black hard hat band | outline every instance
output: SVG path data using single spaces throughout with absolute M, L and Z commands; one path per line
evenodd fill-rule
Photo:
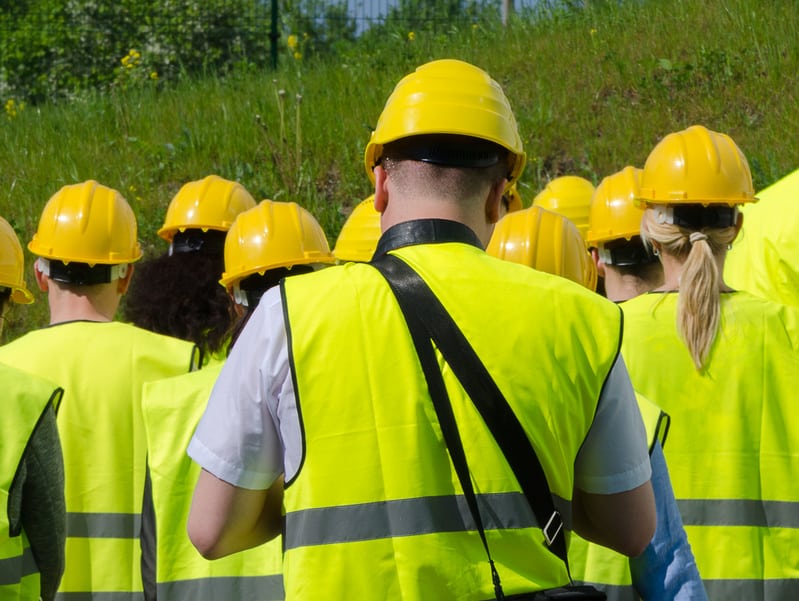
M 716 228 L 720 229 L 734 226 L 737 220 L 738 208 L 726 205 L 670 205 L 655 208 L 657 221 L 661 223 L 668 223 L 692 230 L 700 230 L 704 228 Z
M 420 135 L 404 138 L 387 144 L 384 154 L 399 159 L 406 159 L 419 161 L 447 167 L 483 168 L 493 166 L 507 159 L 507 150 L 496 144 L 482 140 L 465 136 L 445 135 Z
M 127 274 L 128 264 L 100 264 L 90 265 L 86 263 L 76 262 L 65 263 L 59 260 L 51 260 L 38 258 L 38 267 L 41 272 L 52 280 L 73 285 L 91 285 L 109 283 L 123 277 Z
M 631 240 L 614 241 L 608 244 L 601 245 L 598 249 L 599 258 L 606 264 L 618 267 L 630 267 L 650 264 L 658 262 L 657 257 L 651 253 L 638 236 L 634 236 Z
M 205 231 L 198 229 L 188 229 L 184 231 L 175 233 L 170 248 L 170 254 L 200 252 L 207 254 L 219 256 L 223 256 L 226 232 L 217 230 L 209 230 Z

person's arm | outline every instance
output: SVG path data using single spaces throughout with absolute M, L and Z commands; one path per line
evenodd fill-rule
M 287 338 L 284 325 L 279 289 L 274 287 L 265 294 L 239 338 L 217 379 L 204 414 L 188 447 L 188 453 L 202 468 L 194 493 L 187 526 L 190 539 L 201 554 L 208 558 L 217 558 L 263 543 L 279 534 L 282 528 L 282 513 L 284 457 L 279 415 L 281 409 L 294 413 L 294 396 L 288 358 Z M 290 436 L 299 440 L 298 424 Z M 302 448 L 296 442 L 292 447 Z
M 575 482 L 572 507 L 574 530 L 586 539 L 608 547 L 627 556 L 640 555 L 653 537 L 656 522 L 654 497 L 650 481 L 651 469 L 644 426 L 624 362 L 620 356 L 609 374 L 598 403 L 596 415 L 575 462 Z
M 593 494 L 575 488 L 572 506 L 574 528 L 583 538 L 612 549 L 629 557 L 639 556 L 646 548 L 654 535 L 656 521 L 652 483 L 648 481 L 634 489 L 620 493 L 610 494 Z
M 641 555 L 630 560 L 630 566 L 633 586 L 644 601 L 707 601 L 708 598 L 699 574 L 683 525 L 674 495 L 667 467 L 660 442 L 656 442 L 651 454 L 652 480 L 657 511 L 657 528 L 653 539 Z
M 280 534 L 282 525 L 283 477 L 279 478 L 268 490 L 250 490 L 232 485 L 202 469 L 194 494 L 187 526 L 189 537 L 201 555 L 207 559 L 215 559 L 265 543 Z
M 23 460 L 27 471 L 23 486 L 20 519 L 26 534 L 40 574 L 41 590 L 41 599 L 45 601 L 54 599 L 64 570 L 65 562 L 66 516 L 64 492 L 64 472 L 62 452 L 57 428 L 55 412 L 51 404 L 46 410 L 32 435 Z

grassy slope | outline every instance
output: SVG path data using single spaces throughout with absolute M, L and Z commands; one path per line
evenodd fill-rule
M 183 182 L 214 173 L 242 182 L 256 197 L 298 201 L 315 213 L 333 242 L 349 208 L 371 192 L 362 167 L 362 151 L 386 97 L 399 77 L 427 60 L 449 56 L 471 61 L 489 71 L 504 87 L 515 109 L 529 158 L 520 189 L 527 204 L 552 176 L 573 173 L 597 181 L 627 164 L 642 165 L 651 147 L 666 133 L 697 123 L 731 134 L 749 158 L 758 190 L 799 166 L 799 47 L 796 43 L 799 15 L 790 2 L 747 0 L 656 0 L 647 2 L 593 3 L 603 7 L 534 21 L 520 17 L 506 29 L 491 25 L 439 34 L 416 32 L 412 41 L 405 32 L 365 41 L 331 61 L 302 62 L 285 56 L 278 72 L 245 72 L 225 81 L 212 77 L 167 87 L 151 84 L 85 97 L 63 105 L 24 109 L 13 119 L 0 115 L 0 213 L 14 225 L 24 242 L 30 239 L 43 204 L 62 184 L 93 178 L 122 191 L 139 215 L 141 239 L 147 252 L 160 252 L 165 246 L 155 235 L 168 203 Z M 46 321 L 46 303 L 42 297 L 34 306 L 13 309 L 5 335 L 6 341 Z

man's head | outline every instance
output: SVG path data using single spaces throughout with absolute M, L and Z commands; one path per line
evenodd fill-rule
M 100 296 L 117 299 L 126 291 L 132 271 L 132 263 L 140 259 L 142 254 L 138 240 L 136 218 L 131 208 L 119 192 L 91 180 L 82 183 L 64 186 L 50 198 L 41 215 L 37 230 L 28 246 L 29 250 L 38 257 L 35 265 L 37 280 L 42 290 L 48 291 L 52 282 L 61 290 L 89 297 Z
M 493 208 L 495 194 L 497 207 L 505 190 L 518 179 L 524 167 L 525 157 L 513 112 L 500 86 L 482 70 L 468 63 L 449 59 L 433 61 L 421 66 L 398 83 L 386 104 L 365 151 L 365 168 L 376 187 L 375 206 L 385 216 L 389 195 L 399 196 L 404 207 L 391 209 L 390 223 L 417 217 L 448 217 L 469 221 L 464 215 L 476 215 L 479 206 L 481 218 L 492 223 L 498 218 L 498 209 Z M 429 206 L 437 201 L 442 201 L 442 207 Z

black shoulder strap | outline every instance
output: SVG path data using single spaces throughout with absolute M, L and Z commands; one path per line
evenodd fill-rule
M 386 254 L 372 264 L 387 280 L 396 297 L 410 328 L 413 322 L 421 322 L 427 337 L 433 340 L 481 415 L 507 460 L 542 529 L 549 549 L 568 566 L 565 541 L 560 513 L 555 509 L 546 477 L 534 449 L 518 419 L 468 341 L 422 278 L 408 265 L 394 256 Z M 411 333 L 419 353 L 418 334 Z M 433 360 L 440 379 L 440 370 L 433 354 Z M 420 360 L 424 366 L 425 360 L 420 352 Z

